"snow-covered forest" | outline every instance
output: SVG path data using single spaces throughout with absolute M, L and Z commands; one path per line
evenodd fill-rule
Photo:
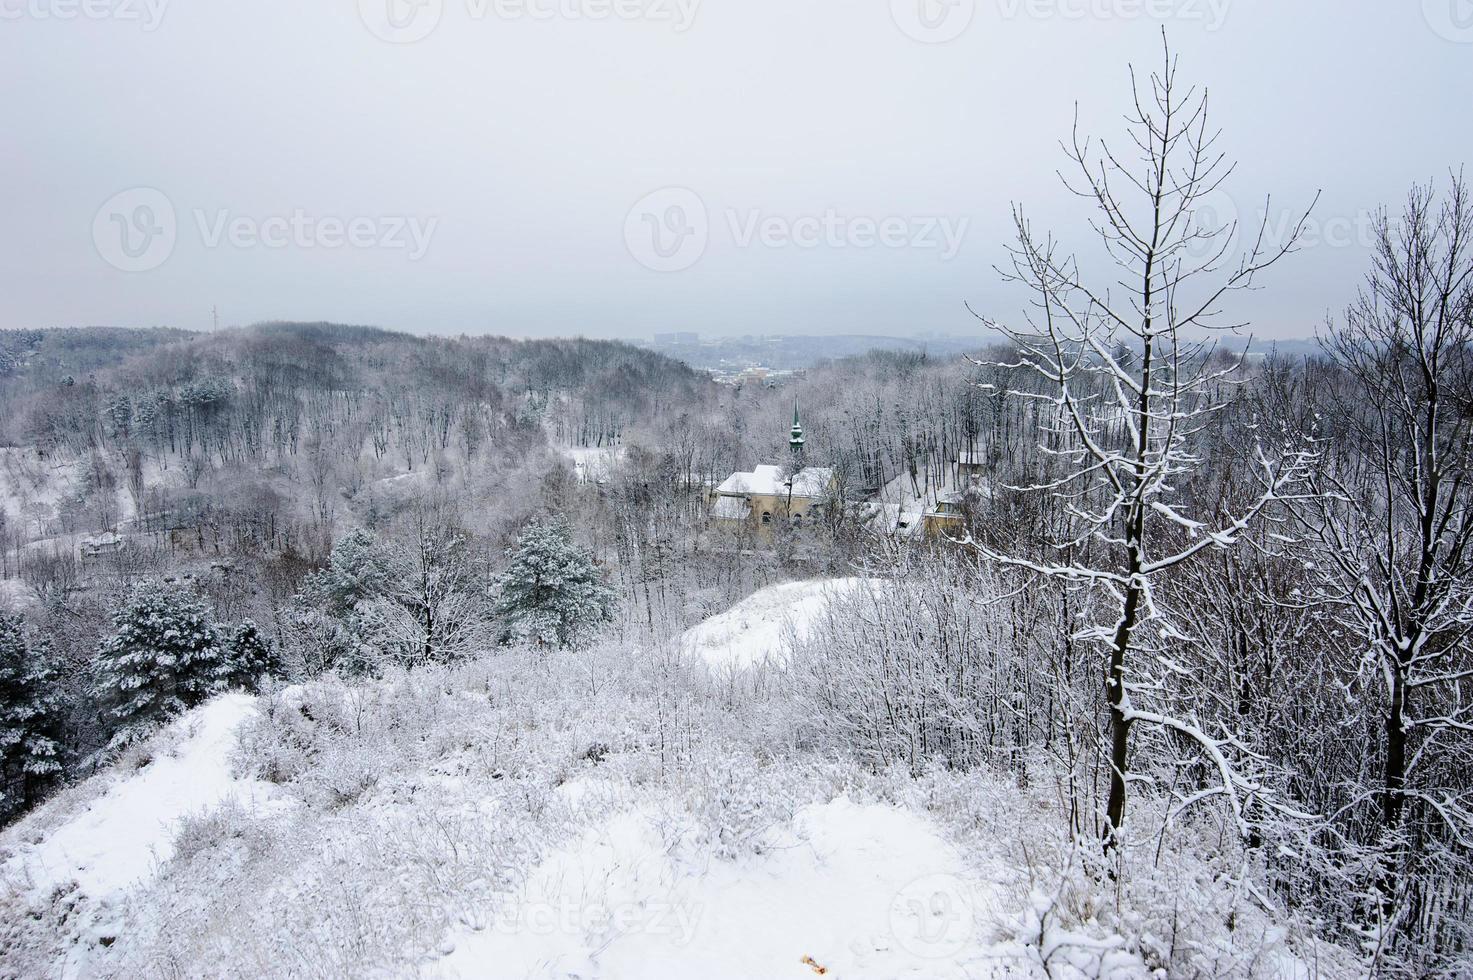
M 785 386 L 723 385 L 684 364 L 618 342 L 422 336 L 334 324 L 271 323 L 210 333 L 93 328 L 0 333 L 0 976 L 1010 977 L 1463 977 L 1473 974 L 1473 190 L 1456 171 L 1384 204 L 1361 291 L 1335 297 L 1312 357 L 1229 343 L 1241 294 L 1293 275 L 1301 230 L 1208 223 L 1200 205 L 1229 175 L 1205 101 L 1168 60 L 1139 75 L 1124 134 L 1065 140 L 1064 178 L 1081 203 L 1074 226 L 1044 230 L 1020 208 L 1001 275 L 1018 291 L 1015 310 L 977 310 L 979 334 L 1008 338 L 957 359 L 887 351 L 823 363 Z M 722 481 L 761 465 L 799 468 L 832 475 L 808 520 L 712 516 Z

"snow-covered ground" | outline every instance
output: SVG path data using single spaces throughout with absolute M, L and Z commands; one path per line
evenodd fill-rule
M 131 894 L 146 887 L 175 854 L 176 845 L 189 822 L 230 806 L 264 818 L 288 806 L 276 787 L 254 778 L 234 775 L 230 761 L 241 725 L 256 712 L 254 697 L 228 693 L 180 717 L 143 748 L 132 751 L 117 766 L 66 791 L 0 834 L 0 906 L 27 908 L 34 919 L 54 914 L 64 935 L 54 937 L 67 956 L 50 971 L 64 976 L 90 976 L 89 955 L 114 943 Z M 0 949 L 18 939 L 0 935 Z
M 254 697 L 229 693 L 181 717 L 153 742 L 148 756 L 135 762 L 138 768 L 110 770 L 84 785 L 82 793 L 66 794 L 5 833 L 6 852 L 0 870 L 9 882 L 23 883 L 40 893 L 72 881 L 92 900 L 107 900 L 146 880 L 172 855 L 175 837 L 183 820 L 228 802 L 263 813 L 279 795 L 274 787 L 260 780 L 233 776 L 229 762 L 240 724 L 254 712 Z
M 559 446 L 557 451 L 572 464 L 575 475 L 580 482 L 601 482 L 612 477 L 619 463 L 624 458 L 625 450 L 623 446 L 583 447 Z
M 462 665 L 351 683 L 330 678 L 259 696 L 225 695 L 190 712 L 116 767 L 66 791 L 0 835 L 0 975 L 426 976 L 448 978 L 1059 978 L 1154 978 L 1139 950 L 1161 946 L 1161 924 L 1203 949 L 1197 976 L 1326 977 L 1348 975 L 1289 951 L 1287 931 L 1190 864 L 1180 870 L 1210 914 L 1174 908 L 1157 918 L 1107 913 L 1088 877 L 1061 870 L 1067 847 L 1052 786 L 1026 790 L 983 772 L 876 770 L 803 749 L 773 726 L 792 724 L 783 683 L 737 697 L 702 671 L 674 673 L 659 653 L 613 644 L 551 662 L 545 651 L 500 653 Z M 793 652 L 785 644 L 835 599 L 869 586 L 846 579 L 769 588 L 686 634 L 687 647 L 717 667 L 777 661 Z M 1214 901 L 1228 902 L 1238 925 L 1229 932 Z
M 988 942 L 995 901 L 987 882 L 975 880 L 966 862 L 924 817 L 893 805 L 857 803 L 843 796 L 801 808 L 790 823 L 768 832 L 757 855 L 731 862 L 691 861 L 660 832 L 660 813 L 635 805 L 549 855 L 487 929 L 454 937 L 437 973 L 447 977 L 601 977 L 624 980 L 676 977 L 732 978 L 879 977 L 1023 977 L 1035 975 L 1020 947 Z
M 686 632 L 681 641 L 682 649 L 715 669 L 739 669 L 762 663 L 783 663 L 794 645 L 809 638 L 815 625 L 835 600 L 875 586 L 873 581 L 861 578 L 810 580 L 784 583 L 764 588 L 738 603 L 728 611 L 712 616 Z

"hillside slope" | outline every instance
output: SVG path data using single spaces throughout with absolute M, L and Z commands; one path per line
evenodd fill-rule
M 1050 788 L 1028 791 L 979 773 L 874 771 L 800 747 L 802 698 L 786 684 L 741 697 L 712 679 L 699 653 L 611 646 L 550 661 L 543 652 L 518 652 L 352 684 L 330 678 L 253 697 L 226 695 L 197 708 L 117 766 L 64 793 L 0 835 L 5 973 L 87 977 L 209 973 L 222 976 L 654 977 L 881 978 L 1146 977 L 1156 922 L 1134 921 L 1132 936 L 1071 910 L 1073 884 L 1037 861 L 1062 861 Z M 1273 978 L 1344 975 L 1288 954 L 1289 931 L 1241 902 L 1234 930 L 1189 934 L 1210 974 Z M 853 580 L 771 591 L 757 602 L 771 620 L 799 618 L 816 597 L 855 592 Z M 1235 899 L 1193 867 L 1203 905 Z M 1188 910 L 1176 910 L 1182 929 L 1202 927 Z M 731 613 L 704 627 L 725 636 Z

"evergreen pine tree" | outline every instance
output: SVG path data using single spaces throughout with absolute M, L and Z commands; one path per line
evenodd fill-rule
M 99 694 L 117 726 L 109 748 L 118 748 L 143 739 L 174 715 L 200 703 L 223 687 L 231 671 L 222 637 L 206 603 L 187 584 L 153 581 L 136 586 L 112 614 L 113 633 L 99 648 Z
M 564 647 L 574 646 L 592 633 L 599 623 L 611 619 L 615 598 L 613 590 L 603 584 L 591 552 L 573 543 L 568 522 L 561 516 L 545 521 L 534 521 L 523 530 L 515 547 L 508 551 L 509 566 L 499 579 L 499 596 L 495 609 L 504 639 L 521 638 Z
M 280 673 L 281 667 L 274 647 L 252 620 L 246 619 L 237 624 L 231 632 L 225 646 L 226 670 L 224 676 L 224 686 L 252 691 L 258 689 L 262 677 Z
M 311 675 L 335 668 L 348 674 L 371 673 L 379 659 L 366 641 L 371 629 L 363 621 L 365 611 L 410 576 L 411 571 L 404 557 L 365 529 L 353 529 L 334 544 L 327 567 L 306 575 L 287 615 L 298 638 L 294 645 L 301 654 L 304 668 Z
M 0 615 L 0 818 L 9 818 L 35 802 L 45 787 L 60 778 L 62 771 L 62 750 L 63 703 L 56 689 L 56 679 L 49 665 L 49 651 L 28 646 L 21 617 Z

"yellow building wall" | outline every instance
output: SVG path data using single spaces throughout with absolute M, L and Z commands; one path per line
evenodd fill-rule
M 927 513 L 923 519 L 923 533 L 926 538 L 932 540 L 940 540 L 961 537 L 964 531 L 964 520 L 962 515 Z
M 729 525 L 734 528 L 745 526 L 749 528 L 757 541 L 763 543 L 770 543 L 773 535 L 773 528 L 796 516 L 806 523 L 810 516 L 820 505 L 820 501 L 804 497 L 793 497 L 790 502 L 786 495 L 753 494 L 745 496 L 750 508 L 750 515 L 743 523 L 718 519 L 716 523 Z M 761 517 L 764 512 L 771 515 L 771 522 L 763 525 Z

